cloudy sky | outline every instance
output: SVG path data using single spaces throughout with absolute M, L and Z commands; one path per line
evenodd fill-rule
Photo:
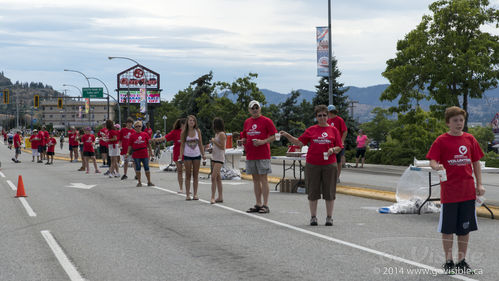
M 186 88 L 190 82 L 212 70 L 214 74 L 214 80 L 230 82 L 251 72 L 259 73 L 257 81 L 259 87 L 285 93 L 298 89 L 313 90 L 318 80 L 316 73 L 316 56 L 315 27 L 327 25 L 327 0 L 92 0 L 0 0 L 0 70 L 14 82 L 18 80 L 25 82 L 35 81 L 51 85 L 57 90 L 64 90 L 63 84 L 71 84 L 80 87 L 87 86 L 83 76 L 62 69 L 73 69 L 104 80 L 112 92 L 116 87 L 116 74 L 134 64 L 126 60 L 108 60 L 107 56 L 121 56 L 133 58 L 145 66 L 160 73 L 163 98 L 169 99 L 180 90 Z M 333 51 L 342 74 L 340 81 L 347 85 L 364 87 L 388 82 L 381 75 L 387 59 L 394 57 L 396 42 L 417 25 L 424 14 L 429 14 L 428 6 L 432 0 L 333 0 Z M 69 94 L 76 95 L 76 90 L 68 87 Z M 94 80 L 92 86 L 102 86 Z M 491 1 L 498 7 L 499 0 Z

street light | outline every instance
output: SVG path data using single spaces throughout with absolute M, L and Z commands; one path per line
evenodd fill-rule
M 167 116 L 166 115 L 162 115 L 164 116 L 162 117 L 164 121 L 164 132 L 166 135 L 166 124 Z
M 64 71 L 71 72 L 75 72 L 80 74 L 84 76 L 87 81 L 88 86 L 90 89 L 90 84 L 89 79 L 86 75 L 79 71 L 75 70 L 64 69 Z M 90 98 L 88 98 L 89 111 L 88 113 L 90 114 L 91 103 L 90 102 Z M 89 115 L 89 126 L 91 126 L 91 115 Z
M 145 122 L 148 122 L 149 118 L 147 111 L 148 103 L 147 85 L 146 80 L 145 74 L 145 70 L 142 65 L 135 60 L 127 57 L 115 57 L 109 56 L 108 58 L 109 60 L 116 59 L 124 59 L 129 60 L 140 66 L 141 69 L 144 74 L 144 80 L 145 100 L 145 107 L 144 105 L 145 113 Z M 127 111 L 129 111 L 129 106 L 130 92 L 128 89 L 127 98 Z M 128 83 L 127 82 L 129 88 L 129 81 Z M 126 113 L 129 115 L 129 112 Z
M 100 82 L 105 86 L 107 94 L 107 109 L 108 107 L 107 115 L 107 119 L 109 119 L 109 99 L 110 97 L 117 102 L 119 114 L 119 122 L 120 126 L 122 125 L 121 122 L 121 114 L 119 102 L 112 96 L 109 93 L 107 85 L 101 80 L 97 78 L 93 77 L 89 77 L 88 79 L 92 79 L 96 80 Z
M 329 104 L 333 104 L 334 103 L 333 98 L 333 87 L 332 82 L 333 78 L 332 57 L 332 39 L 331 18 L 331 1 L 333 0 L 328 0 L 328 50 L 329 62 L 328 60 L 329 68 L 329 79 L 328 88 Z

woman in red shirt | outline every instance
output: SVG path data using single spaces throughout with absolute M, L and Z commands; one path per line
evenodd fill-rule
M 78 139 L 79 135 L 78 132 L 74 126 L 71 126 L 71 131 L 68 131 L 68 136 L 69 142 L 68 140 L 69 145 L 70 157 L 71 160 L 69 161 L 71 162 L 77 162 L 78 158 L 78 144 L 79 146 Z M 73 160 L 73 153 L 74 155 L 74 161 Z
M 137 187 L 142 187 L 141 178 L 141 164 L 143 164 L 146 176 L 148 182 L 147 186 L 154 186 L 150 179 L 149 162 L 149 156 L 152 152 L 151 146 L 149 142 L 150 138 L 148 133 L 142 131 L 142 122 L 137 120 L 134 124 L 134 128 L 136 133 L 130 137 L 129 142 L 128 155 L 131 155 L 134 160 L 136 174 L 138 181 Z
M 305 182 L 307 187 L 309 204 L 311 216 L 310 225 L 314 226 L 318 224 L 316 216 L 318 199 L 323 198 L 326 202 L 326 226 L 333 226 L 333 221 L 332 216 L 336 190 L 336 179 L 337 175 L 336 162 L 336 157 L 329 157 L 333 154 L 339 153 L 343 147 L 341 138 L 338 129 L 327 124 L 328 110 L 325 105 L 319 105 L 315 107 L 315 113 L 318 124 L 310 127 L 297 139 L 285 131 L 281 131 L 280 134 L 286 137 L 289 141 L 295 145 L 301 146 L 308 145 L 309 147 L 306 158 L 305 177 Z
M 85 134 L 81 137 L 81 141 L 83 144 L 83 150 L 84 162 L 87 175 L 89 172 L 89 161 L 92 160 L 94 165 L 95 171 L 95 173 L 100 173 L 100 172 L 97 167 L 95 155 L 94 144 L 95 146 L 95 136 L 91 133 L 91 129 L 92 128 L 88 127 L 85 130 Z
M 54 138 L 54 134 L 52 131 L 50 134 L 50 137 L 47 143 L 47 160 L 46 165 L 54 164 L 53 163 L 53 162 L 55 151 L 56 139 Z
M 163 137 L 152 139 L 156 142 L 169 141 L 173 141 L 173 154 L 172 158 L 175 163 L 177 170 L 177 176 L 179 187 L 178 193 L 183 193 L 183 175 L 182 173 L 183 169 L 182 162 L 178 160 L 180 155 L 181 137 L 181 133 L 184 128 L 186 122 L 186 118 L 181 118 L 176 120 L 173 126 L 173 130 Z

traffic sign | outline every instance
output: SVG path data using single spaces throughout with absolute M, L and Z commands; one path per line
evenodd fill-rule
M 82 97 L 85 98 L 103 98 L 103 88 L 93 87 L 88 87 L 86 88 L 82 88 Z

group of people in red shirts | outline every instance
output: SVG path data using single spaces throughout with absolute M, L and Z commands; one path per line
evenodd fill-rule
M 53 159 L 55 152 L 55 146 L 57 142 L 55 138 L 54 139 L 54 134 L 47 131 L 45 126 L 42 126 L 41 130 L 34 129 L 31 136 L 29 140 L 31 144 L 32 154 L 32 162 L 35 162 L 35 157 L 38 164 L 39 163 L 43 163 L 44 160 L 47 160 L 46 165 L 53 164 Z

